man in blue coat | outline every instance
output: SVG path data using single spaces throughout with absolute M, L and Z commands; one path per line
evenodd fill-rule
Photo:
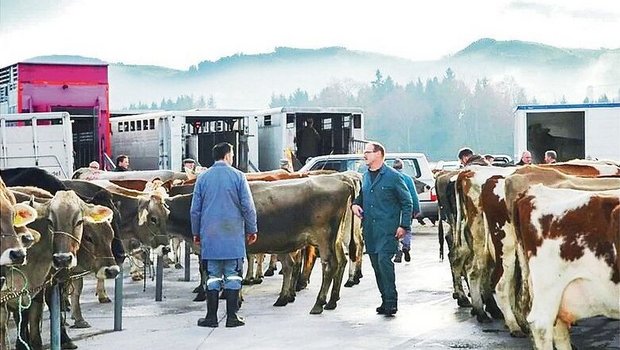
M 377 313 L 389 316 L 394 315 L 397 311 L 397 296 L 393 258 L 398 248 L 398 242 L 411 227 L 412 209 L 413 205 L 411 196 L 403 179 L 398 172 L 384 163 L 385 149 L 382 145 L 376 142 L 370 142 L 365 145 L 364 159 L 368 167 L 367 172 L 363 174 L 362 188 L 352 207 L 353 213 L 362 219 L 363 234 L 367 252 L 370 258 L 383 303 L 376 309 Z
M 232 167 L 234 154 L 232 145 L 224 142 L 213 147 L 213 157 L 216 161 L 211 168 L 199 175 L 195 184 L 190 212 L 192 230 L 195 242 L 201 245 L 201 262 L 208 277 L 206 284 L 207 296 L 207 317 L 198 319 L 198 327 L 218 327 L 217 311 L 219 300 L 219 292 L 223 285 L 226 297 L 227 313 L 226 327 L 235 327 L 244 325 L 244 320 L 237 315 L 242 277 L 243 260 L 246 255 L 245 241 L 252 245 L 257 239 L 257 223 L 256 210 L 247 180 L 242 172 Z
M 419 200 L 412 177 L 407 174 L 403 172 L 404 163 L 402 159 L 396 158 L 391 166 L 398 171 L 403 179 L 412 198 L 413 206 L 413 214 L 412 218 L 418 217 L 420 213 L 420 205 Z M 404 259 L 408 262 L 411 260 L 410 253 L 412 234 L 412 229 L 409 229 L 401 241 L 402 249 L 399 249 L 393 261 L 399 263 L 402 261 L 402 256 L 404 253 Z

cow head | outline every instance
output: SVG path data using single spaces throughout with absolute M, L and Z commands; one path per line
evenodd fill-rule
M 139 198 L 138 220 L 138 224 L 140 228 L 141 234 L 145 239 L 141 239 L 142 242 L 150 242 L 150 247 L 157 248 L 161 245 L 167 245 L 169 241 L 166 226 L 170 211 L 165 201 L 167 195 L 164 189 L 160 188 L 147 196 L 143 196 Z
M 6 187 L 5 183 L 0 178 L 0 266 L 7 265 L 20 265 L 25 263 L 26 253 L 26 248 L 23 244 L 31 245 L 35 241 L 30 231 L 25 226 L 36 219 L 36 211 L 31 207 L 23 203 L 17 204 L 14 196 Z
M 63 268 L 72 268 L 76 266 L 77 262 L 76 256 L 82 239 L 83 233 L 84 222 L 99 223 L 111 220 L 113 214 L 110 209 L 102 206 L 89 204 L 82 201 L 74 191 L 58 191 L 50 201 L 36 206 L 38 216 L 46 219 L 48 224 L 48 228 L 53 234 L 53 266 L 58 269 Z
M 105 221 L 98 223 L 92 223 L 85 220 L 82 239 L 78 253 L 78 260 L 79 264 L 82 268 L 91 270 L 95 273 L 97 278 L 115 278 L 121 270 L 116 263 L 115 259 L 112 253 L 111 246 L 114 239 L 114 232 L 110 222 Z

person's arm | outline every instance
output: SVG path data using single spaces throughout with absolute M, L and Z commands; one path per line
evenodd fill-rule
M 258 230 L 257 225 L 257 215 L 255 206 L 249 185 L 248 181 L 242 173 L 240 175 L 239 198 L 241 206 L 242 214 L 244 218 L 245 225 L 245 229 L 247 237 L 248 244 L 252 244 L 256 241 L 257 237 Z
M 396 196 L 398 199 L 401 210 L 400 227 L 404 229 L 409 229 L 411 225 L 412 214 L 413 208 L 413 203 L 411 195 L 409 190 L 404 180 L 400 175 L 396 180 L 396 184 L 395 188 L 396 192 Z
M 363 218 L 363 192 L 360 186 L 360 191 L 358 195 L 353 201 L 352 206 L 351 204 L 351 209 L 354 214 L 355 215 L 361 219 Z
M 200 230 L 201 224 L 202 204 L 203 200 L 202 189 L 202 182 L 199 178 L 196 182 L 194 187 L 190 211 L 191 219 L 191 228 L 195 243 L 200 243 Z

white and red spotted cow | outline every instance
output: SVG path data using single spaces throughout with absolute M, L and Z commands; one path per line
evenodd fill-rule
M 530 187 L 525 194 L 515 205 L 515 225 L 517 236 L 524 252 L 529 272 L 531 308 L 527 317 L 536 349 L 571 349 L 569 330 L 570 325 L 579 319 L 600 315 L 620 319 L 620 264 L 618 253 L 620 246 L 620 189 L 607 191 L 586 191 L 552 188 L 539 184 Z

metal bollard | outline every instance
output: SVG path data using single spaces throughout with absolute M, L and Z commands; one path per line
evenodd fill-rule
M 59 286 L 56 282 L 52 287 L 50 309 L 50 339 L 51 337 L 50 349 L 55 350 L 61 350 L 60 324 L 61 320 L 60 316 L 60 295 Z
M 156 269 L 156 290 L 155 301 L 162 301 L 162 291 L 163 269 L 163 256 L 158 254 L 157 256 Z
M 123 269 L 122 266 L 115 280 L 115 286 L 114 309 L 114 331 L 122 331 L 122 317 L 123 295 Z
M 190 282 L 190 259 L 191 255 L 190 248 L 190 243 L 186 241 L 184 241 L 184 248 L 185 246 L 184 253 L 185 253 L 184 257 L 185 269 L 184 273 L 185 273 L 184 277 L 184 281 L 188 282 L 189 280 Z

